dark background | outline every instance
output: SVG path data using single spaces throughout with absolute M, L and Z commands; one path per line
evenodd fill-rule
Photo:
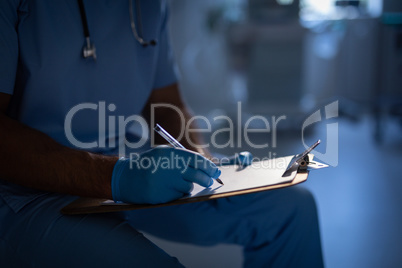
M 338 166 L 312 172 L 303 187 L 312 190 L 318 205 L 325 262 L 327 267 L 402 267 L 401 243 L 402 239 L 402 182 L 401 178 L 402 154 L 402 0 L 338 1 L 300 1 L 240 0 L 200 1 L 170 0 L 171 11 L 170 26 L 174 55 L 177 61 L 183 95 L 195 114 L 205 116 L 210 119 L 223 114 L 235 119 L 237 101 L 242 103 L 242 116 L 246 118 L 258 114 L 268 118 L 272 115 L 286 115 L 287 119 L 278 128 L 277 146 L 262 150 L 257 150 L 245 145 L 233 148 L 210 148 L 216 152 L 227 154 L 248 150 L 258 157 L 265 157 L 270 151 L 280 156 L 295 154 L 304 150 L 301 135 L 302 122 L 313 112 L 334 101 L 339 102 L 339 117 L 318 123 L 308 129 L 306 140 L 311 143 L 320 137 L 324 143 L 316 149 L 325 154 L 326 142 L 326 123 L 339 123 Z M 157 240 L 161 247 L 178 258 L 188 267 L 240 267 L 242 258 L 240 248 L 236 246 L 222 245 L 210 248 L 203 248 Z M 271 142 L 271 133 L 251 135 L 252 141 L 256 143 Z M 215 129 L 222 127 L 218 122 L 211 127 Z M 262 127 L 255 123 L 254 128 Z M 221 140 L 228 138 L 222 135 Z

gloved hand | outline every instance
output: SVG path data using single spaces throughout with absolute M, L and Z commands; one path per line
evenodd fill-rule
M 209 187 L 213 182 L 212 178 L 218 178 L 221 172 L 216 165 L 199 154 L 185 149 L 181 149 L 164 146 L 160 146 L 139 155 L 134 159 L 121 158 L 117 162 L 114 167 L 111 184 L 113 199 L 116 201 L 121 201 L 129 203 L 146 204 L 155 204 L 168 202 L 179 198 L 190 192 L 193 188 L 193 182 L 205 187 Z

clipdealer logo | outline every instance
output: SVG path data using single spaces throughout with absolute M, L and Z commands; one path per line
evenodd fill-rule
M 118 149 L 119 156 L 126 156 L 126 149 L 137 149 L 149 142 L 150 137 L 152 143 L 155 133 L 149 131 L 150 127 L 145 119 L 138 115 L 120 115 L 116 114 L 117 106 L 111 102 L 108 106 L 104 100 L 97 103 L 82 103 L 72 107 L 66 115 L 64 123 L 64 129 L 65 135 L 68 141 L 77 148 L 84 149 L 114 148 Z M 191 117 L 186 123 L 185 116 L 178 107 L 168 104 L 163 104 L 151 105 L 151 115 L 150 122 L 151 126 L 155 125 L 155 110 L 161 108 L 166 109 L 170 109 L 179 116 L 181 127 L 181 131 L 177 139 L 186 139 L 190 145 L 196 148 L 207 148 L 211 146 L 214 148 L 236 148 L 241 149 L 244 143 L 251 148 L 258 149 L 277 148 L 277 136 L 278 125 L 287 119 L 286 115 L 268 118 L 260 115 L 255 115 L 246 119 L 243 126 L 242 117 L 242 109 L 240 101 L 237 106 L 237 117 L 234 121 L 230 116 L 222 115 L 212 118 L 212 121 L 216 121 L 225 122 L 227 126 L 219 129 L 213 129 L 211 119 L 200 115 Z M 98 137 L 91 141 L 81 141 L 73 134 L 72 123 L 76 117 L 78 118 L 83 110 L 93 113 L 97 120 L 98 132 Z M 315 150 L 312 151 L 316 158 L 334 167 L 338 166 L 338 123 L 330 121 L 326 126 L 327 137 L 325 147 L 325 153 L 321 153 Z M 304 134 L 306 129 L 311 126 L 320 122 L 339 117 L 338 101 L 335 101 L 316 111 L 307 118 L 302 125 L 301 131 L 302 141 L 305 148 L 309 148 L 306 143 Z M 139 126 L 141 130 L 141 134 L 138 141 L 130 142 L 126 137 L 128 127 L 133 124 Z M 189 133 L 197 132 L 201 134 L 206 133 L 210 135 L 210 140 L 204 144 L 193 144 L 190 138 Z M 269 145 L 266 139 L 263 144 L 257 144 L 251 141 L 249 135 L 252 133 L 258 133 L 271 136 L 271 141 Z M 202 129 L 192 129 L 190 125 L 195 120 L 202 121 L 206 127 Z M 258 121 L 263 124 L 258 130 L 250 127 L 253 121 Z M 218 142 L 217 136 L 226 132 L 227 140 Z M 276 158 L 276 153 L 271 151 L 269 154 L 270 158 Z
M 168 109 L 173 113 L 177 114 L 180 126 L 180 132 L 176 138 L 179 140 L 185 139 L 189 145 L 195 148 L 242 148 L 243 143 L 255 149 L 277 148 L 277 133 L 278 125 L 286 119 L 286 115 L 266 117 L 259 115 L 254 115 L 246 119 L 243 125 L 241 101 L 237 106 L 237 119 L 226 115 L 219 115 L 211 119 L 204 116 L 196 115 L 188 119 L 178 107 L 167 103 L 155 104 L 151 104 L 151 114 L 149 119 L 149 123 L 142 117 L 138 115 L 120 115 L 116 114 L 117 106 L 111 102 L 108 106 L 104 100 L 97 103 L 81 103 L 71 108 L 66 115 L 64 122 L 64 131 L 67 139 L 74 147 L 82 149 L 89 149 L 118 148 L 119 152 L 119 156 L 126 156 L 126 148 L 135 149 L 141 148 L 144 145 L 151 139 L 151 147 L 154 139 L 155 132 L 148 130 L 157 123 L 155 119 L 155 113 L 157 109 Z M 92 137 L 93 141 L 81 141 L 74 133 L 72 126 L 74 120 L 79 120 L 80 114 L 84 110 L 86 114 L 91 113 L 93 118 L 97 118 L 97 129 L 92 130 L 97 133 L 98 137 Z M 126 136 L 128 128 L 134 124 L 140 127 L 140 140 L 135 142 L 131 142 L 127 140 Z M 190 137 L 191 133 L 209 134 L 210 140 L 203 144 L 195 144 Z M 271 135 L 271 139 L 270 143 L 266 140 L 259 144 L 251 141 L 250 137 L 253 133 L 260 133 L 264 135 Z M 202 122 L 205 128 L 191 128 L 193 121 Z M 215 122 L 224 123 L 225 127 L 218 129 L 213 129 L 212 125 Z M 220 142 L 217 137 L 223 133 L 226 133 L 226 139 Z M 259 129 L 252 127 L 254 121 L 260 123 Z

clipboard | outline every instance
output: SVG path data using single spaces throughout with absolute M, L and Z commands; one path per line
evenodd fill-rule
M 291 182 L 287 183 L 273 185 L 269 186 L 250 189 L 234 192 L 218 194 L 208 196 L 196 197 L 188 199 L 181 199 L 175 200 L 171 202 L 160 204 L 153 205 L 145 204 L 126 204 L 104 205 L 109 200 L 105 199 L 85 198 L 79 198 L 61 209 L 61 213 L 67 215 L 89 214 L 96 213 L 101 213 L 125 211 L 133 210 L 138 209 L 144 209 L 183 204 L 197 202 L 205 201 L 233 196 L 259 192 L 292 186 L 303 182 L 307 180 L 308 176 L 308 171 L 304 171 L 306 172 L 298 173 L 296 176 Z
M 245 180 L 248 179 L 247 185 L 233 188 L 223 186 L 215 182 L 210 188 L 202 188 L 201 186 L 195 185 L 193 192 L 189 195 L 179 199 L 170 202 L 159 204 L 136 204 L 116 203 L 112 200 L 81 197 L 61 209 L 61 213 L 67 215 L 87 214 L 113 212 L 152 208 L 205 201 L 233 196 L 253 193 L 281 188 L 289 187 L 303 182 L 307 180 L 309 173 L 309 169 L 302 169 L 294 170 L 291 174 L 284 177 L 282 175 L 295 156 L 290 156 L 257 162 L 253 165 L 242 167 L 238 165 L 229 166 L 226 170 L 223 166 L 221 169 L 222 173 L 221 177 L 226 185 L 235 185 L 235 181 Z M 313 166 L 312 169 L 322 168 L 328 166 L 317 162 L 311 162 L 313 156 L 309 154 L 309 159 Z M 283 164 L 278 167 L 270 168 L 270 164 L 276 161 Z M 266 181 L 259 182 L 253 179 L 256 173 L 262 180 L 265 176 Z

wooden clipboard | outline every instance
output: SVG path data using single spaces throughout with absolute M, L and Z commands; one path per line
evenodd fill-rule
M 61 209 L 61 213 L 68 215 L 99 213 L 113 212 L 152 208 L 190 203 L 204 201 L 233 196 L 259 192 L 292 186 L 306 181 L 308 177 L 308 171 L 298 172 L 291 182 L 283 183 L 267 186 L 248 189 L 223 193 L 213 194 L 206 196 L 193 197 L 185 199 L 179 199 L 171 202 L 153 205 L 145 204 L 115 204 L 105 205 L 104 203 L 107 199 L 83 198 L 79 198 L 68 205 Z

